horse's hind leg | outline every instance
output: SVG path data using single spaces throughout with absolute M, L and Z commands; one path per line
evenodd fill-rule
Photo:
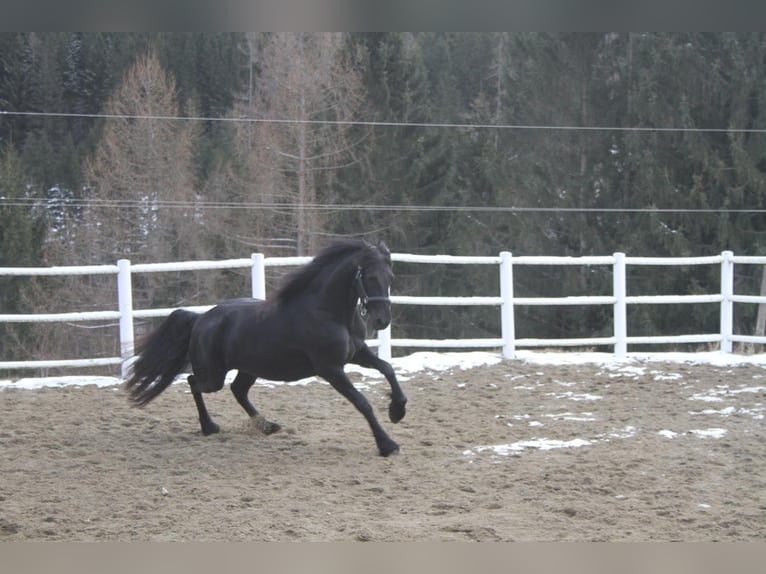
M 220 381 L 215 381 L 214 385 L 210 386 L 207 376 L 204 380 L 196 375 L 190 375 L 187 379 L 197 408 L 202 434 L 206 436 L 211 434 L 218 433 L 220 429 L 219 425 L 213 421 L 208 412 L 202 396 L 202 392 L 211 392 L 215 390 L 219 390 L 224 384 L 225 372 L 219 376 Z
M 258 411 L 250 401 L 248 397 L 248 393 L 255 381 L 255 377 L 239 371 L 231 385 L 231 389 L 237 401 L 252 419 L 258 416 Z M 264 434 L 272 434 L 280 430 L 280 425 L 274 422 L 264 420 L 260 421 L 259 427 Z

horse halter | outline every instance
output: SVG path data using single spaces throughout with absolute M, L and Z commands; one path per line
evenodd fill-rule
M 367 304 L 371 302 L 385 302 L 390 303 L 390 298 L 387 296 L 369 296 L 364 285 L 362 280 L 363 274 L 363 267 L 358 266 L 354 278 L 354 284 L 361 303 L 360 313 L 363 318 L 367 315 Z

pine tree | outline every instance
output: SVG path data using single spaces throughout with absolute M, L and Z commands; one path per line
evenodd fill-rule
M 0 267 L 31 267 L 40 265 L 45 226 L 43 203 L 30 187 L 27 179 L 23 173 L 19 157 L 11 146 L 5 146 L 0 155 Z M 0 313 L 17 313 L 24 312 L 24 306 L 21 294 L 27 280 L 23 277 L 10 277 L 0 276 Z M 0 323 L 0 357 L 9 357 L 27 344 L 25 335 L 29 331 L 22 325 Z

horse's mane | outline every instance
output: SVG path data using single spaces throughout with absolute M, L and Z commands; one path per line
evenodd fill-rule
M 363 267 L 384 262 L 390 263 L 390 253 L 387 247 L 382 243 L 376 246 L 364 240 L 356 239 L 340 239 L 332 242 L 325 247 L 308 263 L 289 274 L 275 295 L 275 300 L 280 303 L 284 303 L 293 299 L 300 294 L 320 275 L 345 260 L 353 257 L 355 264 Z

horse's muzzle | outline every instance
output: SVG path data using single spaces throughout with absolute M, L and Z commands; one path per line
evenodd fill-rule
M 391 322 L 391 315 L 390 304 L 386 302 L 380 302 L 378 303 L 370 303 L 367 309 L 368 324 L 376 330 L 382 330 L 389 326 Z

